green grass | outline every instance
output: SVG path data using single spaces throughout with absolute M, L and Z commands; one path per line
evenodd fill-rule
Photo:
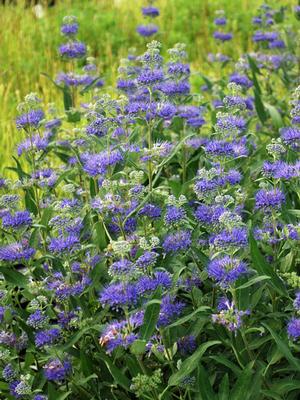
M 54 8 L 44 9 L 44 17 L 37 18 L 31 7 L 25 8 L 21 1 L 17 6 L 0 7 L 0 41 L 1 45 L 0 52 L 1 68 L 0 77 L 0 143 L 1 147 L 0 160 L 0 170 L 8 164 L 13 150 L 20 137 L 14 126 L 14 121 L 17 105 L 27 93 L 34 91 L 38 93 L 45 103 L 53 102 L 57 103 L 57 96 L 60 95 L 54 87 L 41 73 L 45 72 L 54 77 L 63 67 L 56 52 L 61 39 L 60 24 L 64 15 L 76 15 L 80 23 L 80 32 L 79 37 L 89 45 L 91 55 L 96 57 L 107 85 L 114 83 L 120 58 L 126 56 L 130 47 L 136 47 L 139 52 L 144 48 L 145 40 L 139 38 L 135 31 L 136 25 L 144 21 L 139 10 L 146 1 L 136 0 L 60 0 Z M 162 14 L 156 21 L 160 27 L 160 34 L 155 38 L 162 42 L 164 51 L 178 42 L 186 43 L 193 70 L 198 70 L 211 76 L 220 73 L 207 63 L 207 53 L 219 51 L 211 37 L 214 27 L 212 23 L 215 10 L 224 9 L 229 20 L 229 29 L 234 32 L 234 42 L 221 50 L 237 59 L 238 55 L 237 51 L 248 51 L 251 47 L 251 19 L 261 1 L 255 0 L 158 0 L 157 4 Z M 296 3 L 291 0 L 286 0 L 284 5 L 291 7 Z M 297 23 L 294 18 L 290 23 Z

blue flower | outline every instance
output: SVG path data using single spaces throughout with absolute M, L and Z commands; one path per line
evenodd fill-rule
M 271 208 L 280 208 L 282 204 L 285 200 L 285 196 L 283 192 L 277 188 L 273 188 L 275 189 L 269 190 L 262 189 L 257 192 L 255 196 L 255 208 L 258 209 L 262 209 L 267 210 Z
M 27 113 L 25 113 L 21 115 L 16 118 L 16 125 L 17 129 L 27 129 L 31 127 L 36 128 L 38 127 L 45 116 L 43 111 L 41 109 L 37 109 L 35 110 L 31 110 Z
M 55 343 L 60 337 L 61 332 L 60 329 L 56 328 L 51 328 L 51 329 L 40 331 L 35 334 L 35 345 L 40 348 L 41 347 L 47 346 Z
M 165 237 L 165 238 L 162 245 L 163 248 L 166 253 L 175 253 L 175 252 L 188 250 L 192 242 L 191 237 L 191 232 L 186 230 L 182 230 L 174 233 L 171 233 Z
M 24 244 L 16 242 L 3 247 L 0 247 L 0 260 L 10 262 L 21 261 L 24 259 L 28 261 L 29 259 L 33 257 L 36 252 L 36 250 L 30 247 L 29 248 L 27 244 Z
M 142 35 L 140 36 L 148 37 L 152 36 L 158 32 L 158 28 L 157 26 L 153 24 L 148 24 L 150 25 L 139 25 L 136 30 L 138 34 Z
M 63 381 L 70 373 L 72 369 L 71 364 L 71 363 L 68 359 L 62 360 L 61 360 L 57 358 L 55 359 L 51 359 L 44 367 L 44 374 L 47 380 L 52 381 L 57 381 L 55 382 Z
M 300 338 L 300 318 L 292 318 L 289 322 L 287 326 L 287 331 L 289 336 L 292 340 L 296 340 Z
M 222 287 L 227 287 L 231 284 L 235 282 L 239 277 L 247 273 L 248 271 L 247 264 L 240 260 L 229 256 L 225 256 L 222 258 L 217 258 L 213 260 L 209 263 L 207 268 L 208 276 L 216 281 Z
M 84 43 L 77 41 L 72 41 L 67 43 L 63 44 L 59 47 L 59 51 L 62 57 L 71 58 L 69 59 L 81 58 L 85 56 L 87 51 L 86 46 Z

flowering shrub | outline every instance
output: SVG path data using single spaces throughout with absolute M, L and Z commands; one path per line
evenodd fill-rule
M 16 174 L 16 180 L 1 178 L 0 214 L 2 243 L 0 249 L 1 276 L 0 339 L 1 397 L 7 399 L 61 400 L 66 399 L 252 399 L 297 399 L 299 394 L 300 283 L 297 273 L 299 266 L 299 204 L 300 94 L 296 37 L 284 24 L 284 9 L 276 10 L 264 5 L 253 21 L 256 52 L 242 56 L 232 68 L 230 75 L 214 81 L 204 76 L 203 95 L 193 93 L 190 82 L 191 73 L 184 44 L 177 44 L 163 57 L 159 41 L 150 42 L 141 56 L 131 55 L 120 63 L 116 85 L 119 92 L 116 96 L 107 95 L 94 59 L 89 57 L 87 46 L 78 39 L 79 23 L 75 17 L 65 17 L 61 29 L 64 40 L 58 50 L 65 68 L 53 81 L 64 100 L 64 113 L 52 104 L 44 105 L 38 95 L 30 93 L 19 106 L 15 125 L 23 136 L 10 170 Z M 213 35 L 220 45 L 235 38 L 225 28 L 228 20 L 221 11 L 213 22 L 219 28 Z M 151 3 L 141 11 L 146 18 L 156 18 L 160 11 Z M 137 28 L 140 35 L 149 36 L 158 28 L 150 25 Z M 222 67 L 231 60 L 220 54 L 208 56 Z

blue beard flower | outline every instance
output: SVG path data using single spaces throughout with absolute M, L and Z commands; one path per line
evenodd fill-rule
M 56 238 L 52 238 L 48 247 L 50 252 L 57 253 L 71 252 L 79 248 L 80 242 L 78 235 L 71 234 L 67 236 L 63 236 Z
M 183 220 L 186 216 L 186 212 L 185 211 L 182 207 L 178 207 L 170 205 L 166 207 L 167 208 L 165 216 L 165 221 L 167 225 L 177 224 L 178 223 Z
M 277 32 L 270 32 L 256 31 L 253 36 L 252 39 L 254 42 L 271 42 L 278 39 L 278 35 L 279 36 Z
M 153 24 L 148 24 L 150 25 L 142 25 L 138 26 L 136 30 L 138 34 L 144 37 L 148 37 L 152 36 L 158 32 L 158 30 L 159 30 L 157 26 Z
M 159 16 L 159 9 L 155 7 L 151 6 L 147 6 L 149 7 L 143 7 L 142 9 L 142 13 L 144 16 L 148 16 L 149 17 L 154 18 Z
M 242 117 L 234 115 L 225 115 L 218 118 L 217 117 L 217 121 L 216 125 L 218 128 L 226 133 L 231 133 L 231 131 L 236 130 L 240 133 L 244 131 L 246 128 L 247 124 L 246 120 Z
M 33 257 L 36 252 L 36 250 L 30 247 L 29 248 L 27 244 L 24 244 L 16 242 L 0 248 L 0 260 L 2 261 L 13 262 L 17 261 L 28 260 Z
M 45 150 L 47 147 L 49 143 L 50 136 L 51 135 L 47 134 L 44 136 L 40 136 L 38 133 L 30 138 L 28 138 L 24 141 L 19 144 L 17 149 L 18 155 L 19 156 L 20 156 L 24 153 L 26 153 L 31 150 L 32 152 L 33 150 L 38 151 Z
M 278 160 L 280 161 L 270 162 L 268 161 L 264 162 L 262 171 L 265 176 L 274 178 L 275 179 L 284 179 L 288 180 L 300 176 L 300 163 L 299 161 L 294 164 L 289 164 L 284 161 Z
M 176 299 L 170 295 L 166 295 L 162 300 L 161 305 L 157 326 L 163 326 L 167 325 L 175 318 L 180 316 L 185 306 L 186 305 L 182 302 L 176 301 Z
M 191 237 L 191 231 L 182 230 L 174 233 L 171 233 L 165 237 L 165 238 L 162 245 L 163 248 L 166 253 L 175 253 L 175 252 L 188 250 L 192 242 Z
M 162 118 L 165 119 L 172 119 L 173 117 L 176 113 L 176 108 L 173 104 L 169 103 L 163 103 L 161 104 L 160 104 L 158 109 L 157 111 L 157 115 Z
M 219 312 L 218 314 L 212 314 L 212 322 L 222 325 L 227 329 L 232 332 L 237 331 L 242 325 L 242 317 L 250 314 L 250 310 L 242 311 L 237 309 L 233 301 L 231 303 L 226 297 L 222 297 L 219 301 L 217 308 Z
M 144 269 L 148 268 L 149 267 L 153 267 L 157 261 L 158 255 L 156 252 L 152 251 L 146 251 L 145 253 L 138 258 L 135 262 L 135 263 L 139 268 Z
M 48 320 L 47 316 L 43 314 L 41 310 L 36 310 L 34 313 L 29 316 L 26 322 L 27 324 L 35 329 L 38 329 L 44 327 Z
M 213 34 L 214 39 L 218 40 L 222 42 L 228 41 L 232 40 L 233 36 L 233 34 L 232 33 L 228 33 L 217 31 Z
M 136 285 L 137 292 L 140 296 L 145 294 L 148 292 L 153 292 L 160 286 L 163 288 L 170 288 L 172 283 L 172 280 L 170 274 L 166 272 L 155 272 L 154 277 L 144 276 L 139 279 Z
M 71 41 L 60 46 L 59 49 L 60 55 L 63 57 L 72 59 L 81 58 L 85 56 L 87 51 L 86 46 L 84 43 L 77 41 Z
M 285 200 L 285 196 L 283 192 L 276 188 L 271 190 L 266 190 L 262 189 L 257 192 L 255 196 L 255 208 L 258 209 L 262 209 L 266 210 L 274 208 L 280 208 L 282 204 Z
M 300 293 L 299 291 L 296 295 L 296 297 L 293 303 L 294 308 L 298 311 L 300 311 Z
M 86 154 L 82 155 L 83 167 L 84 170 L 88 175 L 93 176 L 101 175 L 106 173 L 108 167 L 116 165 L 118 163 L 122 162 L 124 158 L 120 151 L 117 149 L 115 150 L 107 151 L 105 150 L 100 153 L 96 154 Z
M 275 40 L 271 41 L 268 45 L 269 48 L 272 49 L 284 49 L 286 46 L 283 40 Z
M 239 277 L 247 273 L 248 271 L 247 265 L 243 262 L 236 258 L 233 258 L 229 256 L 225 256 L 222 258 L 218 258 L 213 260 L 209 263 L 207 268 L 208 276 L 213 279 L 222 287 L 227 287 L 231 284 L 235 282 Z
M 86 133 L 89 135 L 94 135 L 98 137 L 102 137 L 106 135 L 108 130 L 108 123 L 109 123 L 108 119 L 101 116 L 99 116 L 96 120 L 92 121 L 86 128 Z
M 142 69 L 138 77 L 137 78 L 137 82 L 142 85 L 149 86 L 150 86 L 163 80 L 164 78 L 164 74 L 162 69 L 151 69 L 147 67 L 147 68 Z
M 16 371 L 14 369 L 11 364 L 8 364 L 3 368 L 2 375 L 5 381 L 10 382 L 15 379 L 18 375 Z
M 16 126 L 18 130 L 23 129 L 27 129 L 31 127 L 36 128 L 40 125 L 40 123 L 44 118 L 45 117 L 44 112 L 40 109 L 35 109 L 37 110 L 32 110 L 27 113 L 21 115 L 16 118 Z
M 293 340 L 298 340 L 300 337 L 300 318 L 292 318 L 289 322 L 287 326 L 287 330 L 289 337 Z
M 44 374 L 47 380 L 51 381 L 55 381 L 59 382 L 64 380 L 71 372 L 72 369 L 70 361 L 66 359 L 61 361 L 61 360 L 57 358 L 49 361 L 44 367 Z
M 13 214 L 9 213 L 9 212 L 5 214 L 2 218 L 2 224 L 5 229 L 11 228 L 14 229 L 19 229 L 24 227 L 29 226 L 32 224 L 32 219 L 29 212 L 27 211 L 18 211 Z
M 300 150 L 300 129 L 297 127 L 293 126 L 291 127 L 286 127 L 281 129 L 280 132 L 283 142 L 290 146 L 293 150 L 298 151 Z
M 78 33 L 78 29 L 79 27 L 78 23 L 72 23 L 70 24 L 63 24 L 61 27 L 61 33 L 67 37 L 70 37 L 76 35 Z
M 209 244 L 215 247 L 220 248 L 229 248 L 233 247 L 242 248 L 247 246 L 248 244 L 248 235 L 247 228 L 241 227 L 235 227 L 237 228 L 233 228 L 231 231 L 225 230 L 224 229 L 221 233 L 211 235 L 209 239 Z
M 108 305 L 113 309 L 118 309 L 123 306 L 127 306 L 132 307 L 137 304 L 138 298 L 138 294 L 137 290 L 136 285 L 132 284 L 122 283 L 114 283 L 104 288 L 100 294 L 99 301 L 102 306 Z
M 214 19 L 214 24 L 218 26 L 225 26 L 227 22 L 226 18 L 224 17 L 219 17 Z
M 146 216 L 152 219 L 157 219 L 161 217 L 161 209 L 160 207 L 150 203 L 148 203 L 139 211 L 138 215 L 145 216 Z
M 190 68 L 189 64 L 185 64 L 178 62 L 177 63 L 173 62 L 168 64 L 168 73 L 175 76 L 180 77 L 183 75 L 188 76 L 190 75 Z
M 173 97 L 172 96 L 188 95 L 190 92 L 190 85 L 187 79 L 182 79 L 178 81 L 166 81 L 156 85 L 156 89 L 160 91 L 167 96 Z
M 112 276 L 124 276 L 132 274 L 132 273 L 134 269 L 134 264 L 130 261 L 127 259 L 122 259 L 118 261 L 116 261 L 109 267 L 109 271 Z
M 38 348 L 50 345 L 55 343 L 60 337 L 61 333 L 60 329 L 54 328 L 53 328 L 46 330 L 37 332 L 35 335 L 35 344 Z
M 229 82 L 233 82 L 239 85 L 248 89 L 249 88 L 253 86 L 253 82 L 245 75 L 242 75 L 235 72 L 236 73 L 231 74 L 229 80 Z
M 197 346 L 196 337 L 192 335 L 188 335 L 190 336 L 184 336 L 177 341 L 178 349 L 181 355 L 185 356 L 189 354 L 191 354 L 196 350 Z
M 52 169 L 48 168 L 47 169 L 43 169 L 37 170 L 34 172 L 33 172 L 31 176 L 36 182 L 38 184 L 42 187 L 47 187 L 45 186 L 52 187 L 55 185 L 55 184 L 58 178 L 58 177 L 55 172 Z

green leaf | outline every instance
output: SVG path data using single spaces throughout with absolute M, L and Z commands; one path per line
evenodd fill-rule
M 28 285 L 28 281 L 26 277 L 21 273 L 15 270 L 6 268 L 4 269 L 5 268 L 1 269 L 1 273 L 2 273 L 6 281 L 9 283 L 19 287 L 24 288 Z
M 124 388 L 125 390 L 130 391 L 130 385 L 131 383 L 129 379 L 121 372 L 120 368 L 116 367 L 110 359 L 109 357 L 104 354 L 100 354 L 99 357 L 106 365 L 109 371 L 117 384 Z
M 166 326 L 166 328 L 170 328 L 183 325 L 183 324 L 187 322 L 191 319 L 197 314 L 202 311 L 206 311 L 210 310 L 210 307 L 206 306 L 202 306 L 190 314 L 179 319 L 173 323 L 169 325 Z
M 237 380 L 230 395 L 230 399 L 233 400 L 239 400 L 243 399 L 246 400 L 250 399 L 249 396 L 249 388 L 251 383 L 253 371 L 249 365 L 240 375 L 240 376 Z
M 288 293 L 282 281 L 274 270 L 272 266 L 266 262 L 265 258 L 261 254 L 258 248 L 256 241 L 250 232 L 250 252 L 252 257 L 254 269 L 262 276 L 269 276 L 271 279 L 269 284 L 282 296 L 288 297 Z
M 209 348 L 213 346 L 222 343 L 219 341 L 214 340 L 216 341 L 209 341 L 199 346 L 197 350 L 189 357 L 185 360 L 183 362 L 179 370 L 171 375 L 169 379 L 168 385 L 171 386 L 175 386 L 181 383 L 183 379 L 194 371 L 197 367 L 199 362 L 206 351 Z
M 236 376 L 240 376 L 239 375 L 242 371 L 238 366 L 229 360 L 228 359 L 227 357 L 221 355 L 217 355 L 215 356 L 210 356 L 210 358 L 223 365 L 227 367 L 233 371 Z
M 140 355 L 144 353 L 146 348 L 147 340 L 142 340 L 138 339 L 137 341 L 136 339 L 130 347 L 131 352 L 136 355 Z
M 288 346 L 287 345 L 280 337 L 268 324 L 264 323 L 261 324 L 270 332 L 270 333 L 277 345 L 279 350 L 296 370 L 300 371 L 300 363 L 292 354 Z
M 205 368 L 200 364 L 198 368 L 199 368 L 198 378 L 199 386 L 199 391 L 203 400 L 213 400 L 217 397 L 216 396 L 210 383 L 208 374 L 207 373 Z
M 270 276 L 264 275 L 260 275 L 262 276 L 258 276 L 251 279 L 249 281 L 242 285 L 237 287 L 236 289 L 239 290 L 244 289 L 257 283 L 263 281 L 270 279 L 271 279 Z
M 274 106 L 267 103 L 264 104 L 271 118 L 273 126 L 277 129 L 280 129 L 283 125 L 283 121 L 281 116 L 277 109 Z
M 268 116 L 266 110 L 262 101 L 261 98 L 260 94 L 257 89 L 254 89 L 254 101 L 256 110 L 259 118 L 263 125 L 265 125 L 264 124 L 268 118 Z
M 148 341 L 153 334 L 155 330 L 157 322 L 159 317 L 161 302 L 159 299 L 161 298 L 161 288 L 158 288 L 153 295 L 152 300 L 151 300 L 147 303 L 146 310 L 144 316 L 143 323 L 140 329 L 140 336 L 142 340 Z
M 218 400 L 227 400 L 230 398 L 229 395 L 229 381 L 228 374 L 225 374 L 220 384 L 218 392 L 219 393 Z

